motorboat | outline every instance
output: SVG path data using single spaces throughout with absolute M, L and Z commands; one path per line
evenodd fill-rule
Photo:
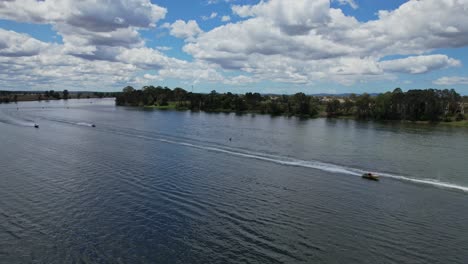
M 363 178 L 368 180 L 379 181 L 379 176 L 376 175 L 371 173 L 365 173 L 362 175 L 362 179 Z
M 96 125 L 94 124 L 92 124 L 91 127 L 96 127 Z
M 39 125 L 38 124 L 34 124 L 35 129 L 36 128 L 39 128 Z

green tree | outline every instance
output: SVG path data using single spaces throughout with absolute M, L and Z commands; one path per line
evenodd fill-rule
M 69 98 L 69 91 L 65 89 L 63 92 L 63 98 L 64 100 L 68 100 Z
M 392 101 L 392 93 L 388 92 L 383 94 L 379 94 L 375 99 L 375 105 L 373 113 L 375 119 L 384 120 L 386 120 L 391 119 Z
M 369 94 L 365 93 L 362 95 L 357 97 L 356 102 L 356 114 L 358 118 L 365 119 L 372 117 L 373 100 L 370 96 Z
M 352 114 L 353 109 L 354 107 L 354 103 L 350 98 L 346 98 L 343 104 L 342 103 L 342 108 L 345 115 L 349 115 Z
M 308 97 L 303 93 L 297 93 L 292 96 L 291 101 L 291 111 L 290 113 L 294 115 L 299 115 L 304 116 L 309 115 L 310 106 L 310 102 Z
M 326 107 L 327 116 L 330 117 L 338 116 L 342 113 L 340 111 L 341 107 L 341 104 L 339 100 L 335 98 L 327 102 Z
M 131 93 L 135 91 L 135 89 L 131 86 L 125 86 L 127 87 L 123 88 L 123 92 L 129 94 L 127 93 Z

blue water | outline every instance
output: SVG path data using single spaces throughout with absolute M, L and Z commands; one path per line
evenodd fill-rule
M 305 120 L 257 115 L 214 114 L 167 111 L 147 111 L 115 106 L 112 99 L 39 102 L 0 105 L 0 263 L 468 263 L 468 164 L 466 160 L 468 130 L 417 125 L 387 124 L 325 119 Z M 365 181 L 358 176 L 365 171 L 375 171 L 383 176 L 380 182 Z M 33 127 L 34 123 L 40 124 L 39 130 Z

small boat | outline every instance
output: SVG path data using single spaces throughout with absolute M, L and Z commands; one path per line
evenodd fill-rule
M 365 173 L 362 175 L 362 179 L 363 178 L 368 180 L 379 181 L 379 176 L 375 175 L 371 173 Z
M 39 125 L 38 124 L 34 124 L 35 129 L 36 128 L 39 128 Z
M 92 124 L 91 127 L 96 127 L 96 125 L 94 124 Z

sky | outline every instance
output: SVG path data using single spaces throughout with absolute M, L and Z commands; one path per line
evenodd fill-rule
M 397 87 L 404 89 L 453 88 L 463 95 L 468 95 L 468 0 L 394 0 L 390 1 L 360 0 L 122 0 L 0 0 L 0 90 L 55 90 L 118 91 L 128 85 L 138 88 L 148 85 L 177 87 L 196 92 L 208 92 L 212 91 L 240 93 L 251 92 L 289 94 L 303 91 L 308 94 L 325 93 L 372 93 L 390 91 Z

